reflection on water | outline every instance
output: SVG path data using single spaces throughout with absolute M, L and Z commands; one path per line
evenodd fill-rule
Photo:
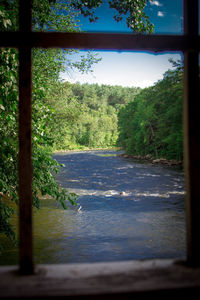
M 143 212 L 137 209 L 134 213 L 134 207 L 129 205 L 122 209 L 118 206 L 113 212 L 112 208 L 104 210 L 104 204 L 100 204 L 98 199 L 94 200 L 94 207 L 88 203 L 88 209 L 84 206 L 81 212 L 74 210 L 65 211 L 58 209 L 45 208 L 35 215 L 35 255 L 37 263 L 46 263 L 98 261 L 110 261 L 126 259 L 131 259 L 159 257 L 178 257 L 183 256 L 184 242 L 184 230 L 182 226 L 183 221 L 179 214 L 168 209 L 162 212 L 153 210 Z M 114 205 L 114 202 L 109 205 Z
M 63 210 L 53 199 L 42 199 L 42 209 L 34 212 L 34 237 L 35 257 L 36 263 L 56 263 L 79 262 L 112 261 L 135 259 L 160 258 L 185 258 L 185 229 L 184 206 L 184 183 L 182 171 L 162 166 L 154 166 L 150 164 L 142 164 L 116 156 L 116 152 L 106 151 L 90 151 L 90 152 L 59 154 L 54 157 L 65 166 L 57 177 L 57 181 L 64 187 L 79 194 L 79 206 Z M 0 259 L 0 263 L 4 264 L 5 253 Z M 10 255 L 7 250 L 6 257 Z

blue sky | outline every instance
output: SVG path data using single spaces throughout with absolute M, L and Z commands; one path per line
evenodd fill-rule
M 62 79 L 72 82 L 106 84 L 128 86 L 138 86 L 144 88 L 152 85 L 163 77 L 163 75 L 171 66 L 168 60 L 172 58 L 176 60 L 182 58 L 181 53 L 167 53 L 159 55 L 152 54 L 141 52 L 120 52 L 103 51 L 99 52 L 99 57 L 102 57 L 102 61 L 93 67 L 93 73 L 86 74 L 82 74 L 76 71 L 70 71 L 62 74 Z M 182 34 L 183 30 L 182 19 L 183 21 L 182 4 L 182 0 L 150 0 L 145 9 L 146 14 L 148 15 L 155 28 L 155 34 L 159 33 L 164 34 Z M 85 17 L 80 18 L 81 26 L 82 30 L 93 32 L 132 32 L 127 27 L 125 21 L 118 23 L 113 19 L 114 12 L 115 11 L 109 8 L 107 0 L 105 0 L 103 5 L 95 11 L 99 19 L 95 24 L 91 24 Z M 80 55 L 76 54 L 69 58 L 75 61 L 85 52 L 81 51 Z
M 180 54 L 168 54 L 156 55 L 139 52 L 105 52 L 103 51 L 98 53 L 100 58 L 102 56 L 102 61 L 95 65 L 92 73 L 86 74 L 82 74 L 77 71 L 70 71 L 64 74 L 63 74 L 62 78 L 73 83 L 77 82 L 84 83 L 93 83 L 113 85 L 118 85 L 132 87 L 139 87 L 143 88 L 146 87 L 151 86 L 160 79 L 162 79 L 163 75 L 167 70 L 171 68 L 171 64 L 169 62 L 169 58 L 177 59 L 181 58 Z M 78 60 L 78 55 L 74 55 L 72 59 L 76 60 L 76 57 Z
M 145 13 L 149 16 L 150 20 L 155 26 L 155 33 L 163 33 L 180 34 L 183 30 L 182 22 L 183 16 L 183 0 L 149 0 L 147 5 L 145 8 Z M 101 7 L 96 9 L 96 14 L 99 18 L 96 23 L 91 24 L 87 18 L 81 17 L 80 20 L 82 30 L 94 32 L 94 31 L 101 32 L 132 32 L 126 25 L 126 21 L 117 23 L 113 18 L 114 14 L 115 14 L 115 10 L 109 8 L 108 0 L 103 0 L 103 4 Z

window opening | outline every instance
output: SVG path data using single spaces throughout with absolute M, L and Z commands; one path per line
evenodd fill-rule
M 146 112 L 146 104 L 150 105 L 148 97 L 152 103 L 157 93 L 149 90 L 145 98 L 145 92 L 136 100 L 147 101 L 143 110 L 143 117 L 139 111 L 135 112 L 138 119 L 131 126 L 144 123 L 137 128 L 142 141 L 136 145 L 141 148 L 133 152 L 134 148 L 128 142 L 122 146 L 132 155 L 152 156 L 144 167 L 136 160 L 136 166 L 130 161 L 124 160 L 124 164 L 117 158 L 118 152 L 92 152 L 86 153 L 85 158 L 90 166 L 90 172 L 84 162 L 84 154 L 56 155 L 57 160 L 66 165 L 58 176 L 58 180 L 66 189 L 81 195 L 78 199 L 79 207 L 72 207 L 66 202 L 69 208 L 66 212 L 56 201 L 47 195 L 42 195 L 41 210 L 34 209 L 34 231 L 35 257 L 36 263 L 45 263 L 110 260 L 135 259 L 157 257 L 179 257 L 185 257 L 184 250 L 185 239 L 183 217 L 184 203 L 183 174 L 177 170 L 177 178 L 173 181 L 173 174 L 167 169 L 160 174 L 158 166 L 151 167 L 151 161 L 157 159 L 155 152 L 147 142 L 152 136 L 152 132 L 157 130 L 155 125 L 149 129 L 147 124 L 150 111 Z M 33 158 L 37 174 L 37 180 L 34 184 L 47 192 L 42 171 L 47 169 L 40 163 L 50 136 L 57 137 L 55 150 L 81 149 L 113 147 L 117 139 L 117 117 L 121 110 L 121 131 L 126 130 L 122 125 L 125 121 L 122 113 L 131 108 L 129 104 L 140 91 L 137 86 L 152 85 L 163 77 L 164 70 L 174 69 L 168 58 L 181 59 L 180 54 L 151 55 L 146 53 L 130 53 L 102 52 L 98 53 L 98 57 L 102 57 L 102 61 L 95 65 L 96 72 L 90 74 L 89 78 L 98 81 L 98 68 L 103 71 L 99 80 L 114 79 L 108 86 L 104 80 L 104 87 L 93 85 L 70 84 L 69 81 L 55 85 L 53 72 L 55 65 L 47 64 L 48 55 L 53 55 L 53 50 L 33 49 L 33 120 L 32 127 L 34 151 Z M 179 78 L 173 79 L 177 81 L 172 88 L 169 75 L 169 80 L 165 84 L 165 90 L 175 89 L 175 85 L 179 83 Z M 162 64 L 163 68 L 152 82 L 147 82 L 148 77 L 152 79 L 152 70 L 156 73 Z M 133 82 L 143 67 L 144 70 L 139 82 Z M 68 72 L 64 74 L 68 80 L 76 78 L 77 72 L 74 76 Z M 165 243 L 168 238 L 167 246 L 161 248 L 155 240 Z M 167 101 L 173 104 L 175 91 Z M 159 118 L 156 112 L 155 103 L 150 108 L 154 109 L 155 119 Z M 81 160 L 79 164 L 70 163 L 70 159 L 75 162 L 75 157 Z M 167 112 L 168 104 L 164 110 L 170 119 L 169 127 L 173 121 Z M 128 137 L 129 141 L 133 140 L 135 129 L 130 127 L 134 134 Z M 46 85 L 52 85 L 51 91 L 45 91 Z M 75 54 L 74 63 L 83 53 Z M 165 96 L 161 94 L 157 102 L 163 101 Z M 125 142 L 123 132 L 121 132 L 121 144 Z M 9 255 L 7 251 L 0 261 L 4 264 L 4 257 Z M 147 71 L 147 65 L 150 72 L 149 76 L 143 77 Z M 182 94 L 182 86 L 175 93 Z M 91 244 L 93 249 L 88 256 L 83 255 L 91 250 Z M 79 80 L 83 79 L 87 75 L 79 75 Z M 158 93 L 164 90 L 157 85 Z M 145 137 L 142 131 L 146 132 L 146 127 L 149 132 Z M 105 161 L 109 162 L 113 159 L 108 168 Z M 129 121 L 136 116 L 130 114 Z M 161 181 L 164 175 L 167 182 Z M 136 86 L 131 89 L 125 85 Z M 95 166 L 94 157 L 99 165 Z M 129 72 L 135 68 L 135 74 Z M 168 183 L 172 187 L 165 189 Z M 123 80 L 124 87 L 119 87 Z M 116 73 L 120 74 L 119 78 L 115 77 Z M 162 229 L 164 233 L 158 238 Z M 114 65 L 108 65 L 111 60 Z M 90 185 L 85 184 L 90 179 Z M 181 105 L 177 110 L 182 111 Z M 76 173 L 71 174 L 73 168 Z M 160 180 L 160 188 L 157 187 Z M 164 124 L 169 121 L 165 119 Z M 160 157 L 164 156 L 159 152 Z M 150 178 L 152 187 L 150 188 Z M 180 126 L 182 122 L 180 117 Z
M 171 195 L 169 201 L 173 198 L 172 202 L 182 201 L 182 216 L 175 215 L 166 217 L 166 206 L 162 212 L 155 211 L 156 219 L 155 223 L 149 222 L 153 217 L 153 211 L 160 196 L 165 204 L 170 193 L 164 193 L 164 187 L 158 193 L 158 183 L 161 176 L 158 172 L 148 173 L 145 164 L 143 172 L 137 164 L 138 173 L 131 173 L 133 165 L 126 163 L 120 167 L 116 152 L 95 152 L 91 148 L 95 147 L 95 138 L 99 133 L 98 142 L 102 139 L 106 125 L 105 120 L 101 130 L 97 130 L 96 126 L 105 116 L 98 116 L 103 101 L 110 101 L 113 109 L 117 103 L 119 108 L 122 100 L 119 96 L 120 89 L 114 90 L 106 100 L 99 96 L 102 92 L 105 98 L 110 91 L 108 87 L 104 86 L 104 92 L 95 84 L 91 86 L 77 84 L 71 85 L 66 81 L 64 89 L 69 98 L 75 97 L 74 101 L 78 99 L 78 119 L 73 121 L 66 135 L 58 144 L 61 150 L 75 149 L 87 147 L 92 151 L 83 153 L 57 153 L 54 157 L 65 166 L 57 178 L 58 182 L 68 189 L 80 195 L 78 199 L 79 206 L 64 212 L 55 226 L 48 217 L 48 227 L 52 226 L 53 235 L 57 240 L 56 247 L 49 239 L 45 239 L 45 246 L 52 249 L 50 260 L 60 262 L 87 262 L 109 260 L 148 258 L 152 255 L 159 257 L 167 257 L 180 255 L 172 253 L 166 254 L 167 250 L 165 245 L 165 255 L 158 246 L 154 244 L 156 235 L 161 227 L 169 217 L 171 221 L 168 230 L 168 245 L 176 228 L 180 243 L 183 257 L 185 245 L 184 238 L 184 189 L 181 180 L 181 175 L 177 173 L 178 179 L 172 185 Z M 152 188 L 143 190 L 138 185 L 136 175 L 142 183 L 148 178 L 152 178 Z M 115 65 L 127 53 L 106 53 L 100 52 L 99 56 L 108 54 L 110 60 L 115 56 Z M 48 211 L 43 210 L 44 215 L 48 212 L 56 218 L 59 213 L 49 201 Z M 167 227 L 163 226 L 163 235 L 167 240 Z M 134 57 L 134 53 L 129 53 L 129 65 Z M 55 91 L 55 100 L 57 105 L 60 97 Z M 102 66 L 104 77 L 108 76 L 106 69 Z M 39 230 L 44 236 L 46 226 Z M 139 203 L 146 203 L 146 208 L 140 206 Z M 162 60 L 163 56 L 159 56 L 155 58 Z M 182 228 L 177 229 L 182 221 Z M 157 247 L 157 254 L 152 252 Z M 169 91 L 175 87 L 168 86 Z M 178 93 L 182 94 L 182 87 L 180 89 Z M 178 109 L 182 112 L 182 104 Z M 57 257 L 52 255 L 55 250 Z M 120 68 L 123 80 L 122 66 Z M 36 217 L 39 223 L 39 213 Z M 176 216 L 179 220 L 176 226 Z M 140 119 L 140 123 L 146 120 Z M 128 183 L 132 180 L 132 186 Z M 149 155 L 147 151 L 144 156 Z M 122 184 L 125 177 L 124 185 L 127 189 Z M 162 224 L 158 225 L 160 219 Z M 69 74 L 64 75 L 70 78 Z M 180 117 L 180 126 L 182 122 Z
M 152 223 L 152 232 L 147 232 L 147 238 L 144 232 L 151 214 L 148 209 L 148 204 L 144 201 L 154 199 L 155 203 L 150 205 L 152 210 L 159 197 L 159 193 L 157 189 L 157 182 L 162 175 L 156 173 L 151 175 L 144 169 L 142 175 L 139 170 L 138 174 L 141 182 L 145 177 L 152 178 L 155 185 L 152 189 L 143 191 L 139 188 L 136 192 L 134 189 L 138 188 L 137 182 L 134 183 L 135 178 L 135 174 L 133 173 L 131 192 L 130 191 L 130 184 L 125 193 L 123 186 L 116 186 L 126 175 L 131 176 L 130 168 L 123 166 L 112 165 L 113 173 L 110 175 L 111 168 L 104 164 L 106 174 L 102 175 L 101 167 L 96 166 L 92 159 L 97 158 L 96 162 L 106 162 L 106 155 L 110 153 L 99 153 L 100 156 L 91 151 L 88 155 L 79 153 L 75 157 L 75 153 L 64 155 L 56 155 L 57 160 L 66 165 L 58 176 L 58 180 L 63 186 L 80 195 L 78 202 L 80 202 L 78 207 L 73 207 L 65 212 L 59 210 L 51 200 L 44 199 L 42 204 L 46 207 L 40 212 L 36 213 L 36 230 L 42 239 L 44 249 L 49 249 L 49 256 L 43 256 L 41 252 L 41 242 L 37 239 L 37 251 L 36 260 L 42 263 L 51 262 L 80 262 L 96 260 L 102 260 L 102 253 L 109 248 L 114 250 L 103 256 L 103 260 L 114 260 L 119 259 L 119 252 L 126 252 L 120 259 L 141 258 L 148 258 L 151 251 L 151 244 L 155 242 L 155 237 L 151 238 L 152 233 L 159 234 Z M 62 97 L 71 104 L 74 111 L 78 100 L 78 116 L 74 115 L 74 120 L 69 126 L 68 132 L 59 141 L 59 133 L 62 129 L 61 127 L 57 132 L 58 142 L 58 146 L 62 149 L 76 148 L 79 142 L 79 147 L 86 147 L 90 148 L 95 147 L 95 138 L 99 133 L 98 142 L 103 138 L 104 130 L 106 126 L 105 121 L 101 130 L 93 131 L 97 118 L 100 122 L 105 116 L 101 116 L 97 115 L 102 107 L 101 106 L 102 98 L 98 94 L 102 91 L 93 86 L 82 86 L 78 85 L 74 86 L 66 82 L 66 86 L 59 86 L 60 95 L 56 86 L 54 93 L 55 99 L 49 98 L 54 101 L 54 105 L 58 107 L 58 103 Z M 182 194 L 182 205 L 184 205 L 183 196 L 184 191 L 179 189 L 182 184 L 179 182 L 179 188 L 170 191 L 172 192 L 170 199 L 174 197 L 173 202 L 176 198 L 175 194 Z M 130 201 L 134 202 L 135 205 L 132 213 L 126 218 L 127 210 L 125 203 L 128 199 L 127 205 L 131 209 Z M 145 202 L 147 206 L 145 211 L 140 211 L 141 207 L 135 206 L 141 199 Z M 164 193 L 164 185 L 160 195 L 164 203 L 170 194 Z M 110 186 L 103 177 L 107 178 L 109 176 L 114 176 L 116 183 L 112 182 Z M 180 239 L 180 244 L 184 249 L 184 237 L 180 238 L 182 230 L 181 229 L 178 235 Z M 39 225 L 41 222 L 49 225 L 46 226 L 50 229 L 49 236 L 46 236 L 47 229 L 45 224 L 43 228 Z M 107 97 L 114 108 L 115 100 L 111 95 Z M 146 244 L 138 242 L 141 233 L 141 239 L 146 239 Z M 130 219 L 130 225 L 126 226 L 126 219 Z M 90 186 L 87 186 L 86 180 L 91 180 Z M 111 223 L 108 229 L 102 225 L 107 224 Z M 75 165 L 75 160 L 80 160 L 80 164 Z M 122 61 L 123 54 L 117 54 Z M 156 255 L 159 257 L 163 255 L 162 251 Z M 52 242 L 50 238 L 52 232 L 54 238 Z M 91 169 L 88 171 L 87 159 Z M 92 244 L 93 251 L 88 254 Z M 124 202 L 120 211 L 120 202 Z M 172 227 L 177 225 L 172 220 Z M 140 254 L 139 247 L 145 254 Z M 166 210 L 163 215 L 163 224 L 165 217 Z M 115 56 L 115 62 L 120 61 Z M 131 222 L 134 229 L 131 232 Z M 124 229 L 129 227 L 129 233 Z M 40 220 L 40 213 L 44 221 Z M 159 59 L 165 58 L 162 56 L 156 58 Z M 132 58 L 129 56 L 129 65 Z M 62 126 L 67 122 L 63 120 Z M 61 142 L 66 138 L 65 144 Z M 116 207 L 116 213 L 118 217 L 114 216 Z M 56 123 L 56 118 L 51 122 Z M 173 184 L 178 185 L 178 180 Z M 69 120 L 69 116 L 63 118 Z M 182 222 L 182 228 L 184 232 L 184 226 Z M 164 234 L 165 238 L 167 234 L 166 230 Z M 137 210 L 137 214 L 134 214 L 135 210 Z M 167 229 L 163 225 L 163 230 Z M 131 245 L 127 245 L 128 240 Z M 106 247 L 103 249 L 102 243 Z M 61 249 L 65 249 L 64 254 Z M 170 253 L 169 255 L 179 255 Z M 182 111 L 181 106 L 178 110 Z M 62 111 L 64 114 L 64 105 Z M 116 241 L 118 234 L 118 243 Z M 140 123 L 145 120 L 141 119 Z M 148 155 L 147 151 L 144 156 Z M 104 53 L 100 52 L 100 56 Z M 140 217 L 140 221 L 136 220 Z M 169 229 L 170 235 L 172 231 Z M 113 57 L 116 54 L 112 53 Z M 91 123 L 90 118 L 93 118 Z M 116 165 L 118 160 L 115 160 Z M 161 225 L 158 225 L 159 230 Z M 61 117 L 59 113 L 58 118 Z M 181 175 L 179 179 L 181 182 Z M 108 180 L 111 182 L 112 178 Z M 48 216 L 50 213 L 52 217 Z M 125 242 L 124 246 L 122 240 Z M 179 93 L 182 93 L 180 89 Z M 104 146 L 99 144 L 98 146 Z M 79 211 L 81 205 L 81 211 Z M 95 243 L 98 250 L 95 247 Z M 166 251 L 166 247 L 163 247 Z M 52 254 L 56 252 L 56 255 Z M 120 215 L 121 221 L 119 220 Z M 146 257 L 141 256 L 146 255 Z
M 198 55 L 197 48 L 198 50 L 197 27 L 197 23 L 198 1 L 192 4 L 188 1 L 184 1 L 185 7 L 185 33 L 190 35 L 191 44 L 190 45 L 193 49 L 193 53 L 188 53 L 189 46 L 189 40 L 188 36 L 176 38 L 169 37 L 167 38 L 159 37 L 155 39 L 154 37 L 149 39 L 145 37 L 138 38 L 132 36 L 132 47 L 138 42 L 138 47 L 145 49 L 146 47 L 143 41 L 152 49 L 153 45 L 159 51 L 161 46 L 162 49 L 177 50 L 188 50 L 185 54 L 185 108 L 188 106 L 188 110 L 185 109 L 185 125 L 186 157 L 185 163 L 188 177 L 187 181 L 188 187 L 187 191 L 189 193 L 187 197 L 188 201 L 188 233 L 190 238 L 188 240 L 188 259 L 192 262 L 197 265 L 199 261 L 198 256 L 199 251 L 198 234 L 199 225 L 198 224 L 198 217 L 194 211 L 198 211 L 198 207 L 197 194 L 198 196 L 197 182 L 198 174 L 194 168 L 198 161 L 197 157 L 191 154 L 195 154 L 194 150 L 191 146 L 195 144 L 196 137 L 190 135 L 194 122 L 198 123 L 197 116 L 191 112 L 198 111 L 198 107 L 192 102 L 188 103 L 188 99 L 193 99 L 199 93 L 197 75 Z M 22 170 L 20 178 L 22 179 L 20 186 L 22 187 L 22 183 L 25 177 L 25 173 L 29 174 L 27 180 L 26 188 L 27 196 L 30 200 L 28 204 L 23 201 L 24 198 L 21 192 L 21 209 L 24 202 L 25 214 L 21 213 L 21 226 L 28 216 L 30 209 L 31 198 L 30 194 L 31 186 L 31 177 L 30 154 L 29 154 L 30 139 L 26 140 L 24 150 L 21 146 L 22 154 L 27 153 L 26 160 L 27 167 L 20 169 Z M 28 228 L 29 233 L 26 237 L 22 228 L 22 244 L 20 245 L 21 255 L 20 265 L 23 273 L 33 273 L 31 242 L 31 226 L 29 224 Z M 16 38 L 12 41 L 8 38 L 15 36 L 12 34 L 7 34 L 7 39 L 5 34 L 2 34 L 2 46 L 16 45 L 20 47 L 23 43 L 22 41 L 26 35 L 25 31 L 28 32 L 30 27 L 30 14 L 24 14 L 21 19 L 20 30 L 25 33 L 17 36 L 24 37 L 17 42 Z M 79 42 L 72 34 L 71 45 L 69 42 L 68 47 L 77 47 L 78 43 L 87 48 L 89 44 L 93 44 L 90 36 L 86 34 L 82 38 L 87 36 L 87 46 L 81 38 L 81 35 L 76 35 L 80 38 Z M 119 49 L 121 42 L 126 50 L 130 46 L 125 42 L 130 38 L 118 36 L 115 40 L 114 35 L 111 44 L 114 49 Z M 21 56 L 20 63 L 22 69 L 22 73 L 19 80 L 23 79 L 23 74 L 25 70 L 30 74 L 30 66 L 27 58 L 23 61 Z M 27 88 L 23 88 L 21 82 L 19 89 L 30 100 L 30 82 L 27 86 Z M 45 36 L 43 34 L 33 35 L 29 33 L 32 37 L 40 37 L 39 41 L 34 39 L 31 41 L 38 46 L 42 46 L 41 38 Z M 30 133 L 30 128 L 28 118 L 26 123 L 24 132 L 21 125 L 20 136 L 22 137 L 25 132 Z M 100 38 L 100 48 L 107 47 L 106 37 L 105 35 Z M 48 47 L 52 44 L 51 40 L 52 36 L 56 37 L 56 35 L 47 35 L 45 43 Z M 53 39 L 57 47 L 61 46 L 61 42 L 57 34 L 57 39 Z M 30 48 L 24 50 L 24 55 L 30 58 Z M 29 2 L 24 2 L 28 4 L 24 10 L 26 13 L 30 12 Z M 23 105 L 29 110 L 25 103 L 23 98 Z M 23 51 L 20 48 L 19 58 Z M 22 167 L 22 161 L 20 161 L 20 167 Z M 26 41 L 30 43 L 29 46 L 31 46 L 30 40 Z M 116 40 L 121 41 L 120 45 Z M 190 71 L 195 69 L 195 73 Z M 166 44 L 161 43 L 165 40 Z M 192 143 L 189 143 L 191 137 Z M 26 222 L 27 225 L 32 222 Z M 29 82 L 30 76 L 27 77 Z M 168 41 L 172 42 L 169 45 Z M 194 118 L 191 118 L 191 113 Z M 190 118 L 188 114 L 190 112 Z M 30 244 L 28 243 L 29 238 Z

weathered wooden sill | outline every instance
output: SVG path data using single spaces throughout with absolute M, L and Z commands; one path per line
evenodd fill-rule
M 0 267 L 0 298 L 48 298 L 52 298 L 78 296 L 82 299 L 101 298 L 105 299 L 106 296 L 112 299 L 127 299 L 134 295 L 150 294 L 161 295 L 166 295 L 166 293 L 179 294 L 184 295 L 193 291 L 200 292 L 200 268 L 192 268 L 181 262 L 170 260 L 157 260 L 116 262 L 112 263 L 77 264 L 45 265 L 39 265 L 37 266 L 35 275 L 23 276 L 19 275 L 17 267 L 10 266 Z

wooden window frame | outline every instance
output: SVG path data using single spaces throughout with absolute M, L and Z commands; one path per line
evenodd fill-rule
M 187 234 L 187 262 L 191 265 L 196 266 L 200 266 L 200 192 L 199 184 L 200 180 L 200 141 L 198 129 L 200 107 L 199 100 L 199 67 L 198 60 L 200 48 L 200 38 L 198 34 L 198 0 L 184 0 L 184 35 L 144 35 L 126 34 L 94 33 L 66 33 L 52 32 L 48 33 L 40 32 L 32 32 L 31 27 L 31 0 L 19 0 L 19 32 L 0 32 L 0 47 L 14 47 L 19 49 L 19 202 L 20 212 L 19 225 L 20 239 L 19 250 L 20 254 L 19 263 L 20 274 L 26 275 L 34 273 L 33 248 L 32 217 L 32 165 L 31 142 L 31 107 L 32 87 L 31 64 L 31 49 L 36 47 L 45 48 L 66 48 L 85 49 L 125 51 L 130 50 L 157 52 L 182 51 L 184 54 L 184 103 L 183 107 L 184 123 L 184 159 L 186 179 L 186 212 Z

